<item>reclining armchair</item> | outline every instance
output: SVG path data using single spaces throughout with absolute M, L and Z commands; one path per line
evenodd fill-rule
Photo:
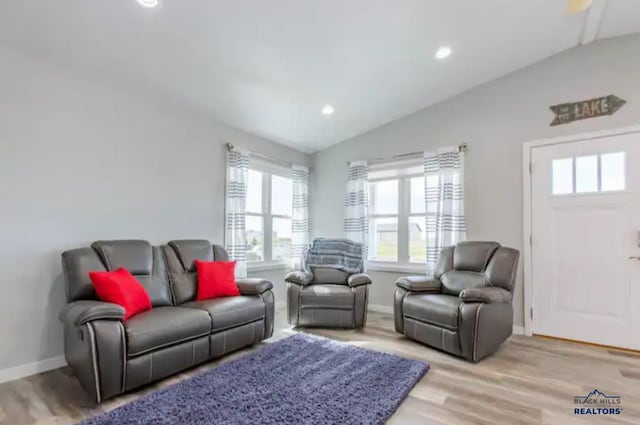
M 512 298 L 519 256 L 519 250 L 503 247 L 496 242 L 462 242 L 453 247 L 445 248 L 441 253 L 433 277 L 411 276 L 397 279 L 394 295 L 394 315 L 396 331 L 414 340 L 475 362 L 496 351 L 502 343 L 512 334 L 513 318 Z
M 287 307 L 289 324 L 296 326 L 313 327 L 346 328 L 361 328 L 365 326 L 368 300 L 368 286 L 372 283 L 370 277 L 363 272 L 364 262 L 361 245 L 344 239 L 316 239 L 307 250 L 312 252 L 303 259 L 304 267 L 307 271 L 292 271 L 284 278 L 287 285 Z M 346 271 L 336 264 L 340 262 L 336 256 L 341 247 L 354 248 L 358 254 L 348 253 L 349 260 L 358 264 L 358 272 Z M 320 261 L 308 260 L 317 254 Z M 327 248 L 326 255 L 323 255 L 322 247 Z

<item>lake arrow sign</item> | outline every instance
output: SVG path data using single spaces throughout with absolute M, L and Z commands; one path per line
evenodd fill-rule
M 550 109 L 557 115 L 550 125 L 553 126 L 564 124 L 579 120 L 586 119 L 608 115 L 612 115 L 626 103 L 626 101 L 614 95 L 601 97 L 578 102 L 567 103 L 550 106 Z

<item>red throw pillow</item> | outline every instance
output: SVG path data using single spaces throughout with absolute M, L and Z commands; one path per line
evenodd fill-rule
M 93 271 L 88 273 L 99 298 L 104 301 L 114 303 L 124 307 L 126 312 L 123 321 L 137 314 L 152 309 L 150 297 L 140 282 L 127 270 L 122 267 L 115 271 L 101 272 Z
M 204 300 L 213 298 L 233 296 L 239 296 L 240 294 L 238 287 L 235 280 L 235 268 L 236 262 L 215 261 L 211 262 L 195 260 L 198 282 L 196 300 Z

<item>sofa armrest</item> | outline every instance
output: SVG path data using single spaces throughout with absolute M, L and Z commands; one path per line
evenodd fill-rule
M 355 273 L 357 274 L 353 274 L 348 277 L 347 282 L 350 287 L 355 287 L 363 285 L 371 284 L 372 283 L 371 279 L 369 275 L 365 273 Z
M 81 326 L 88 322 L 96 320 L 110 320 L 121 321 L 124 317 L 126 313 L 125 308 L 117 304 L 100 301 L 86 300 L 80 300 L 69 303 L 61 313 L 59 317 L 61 321 L 73 323 L 76 326 Z
M 290 283 L 294 283 L 300 285 L 306 285 L 310 284 L 313 280 L 313 275 L 310 273 L 302 271 L 292 271 L 286 275 L 284 280 Z
M 510 303 L 512 299 L 512 293 L 500 287 L 478 287 L 466 289 L 460 292 L 459 297 L 464 302 L 500 303 Z
M 411 292 L 424 292 L 437 293 L 441 292 L 441 283 L 439 280 L 435 279 L 425 276 L 409 276 L 400 278 L 396 282 L 396 286 L 404 289 Z
M 263 293 L 273 288 L 272 282 L 268 280 L 259 278 L 243 278 L 241 279 L 237 279 L 236 282 L 240 292 L 243 295 L 258 295 Z

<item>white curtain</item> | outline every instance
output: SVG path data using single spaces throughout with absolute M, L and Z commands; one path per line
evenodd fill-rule
M 301 262 L 304 249 L 309 243 L 309 168 L 297 165 L 292 165 L 291 174 L 293 186 L 292 207 L 292 243 L 291 247 L 292 255 L 292 266 L 294 270 L 300 270 L 302 266 Z
M 368 258 L 369 219 L 368 214 L 368 166 L 366 161 L 354 161 L 349 164 L 345 202 L 344 231 L 344 237 L 356 242 L 362 243 L 364 247 L 364 259 Z
M 246 257 L 247 247 L 245 221 L 246 215 L 246 204 L 248 177 L 249 161 L 249 153 L 240 151 L 236 149 L 229 149 L 227 155 L 227 159 L 225 205 L 226 222 L 225 229 L 225 247 L 229 255 L 230 259 L 236 261 L 236 267 L 235 271 L 236 277 L 247 277 L 247 271 Z
M 427 270 L 432 271 L 436 264 L 440 253 L 443 248 L 454 245 L 466 239 L 466 223 L 464 211 L 464 152 L 457 147 L 443 148 L 434 153 L 425 152 L 424 157 L 426 216 L 426 252 Z

